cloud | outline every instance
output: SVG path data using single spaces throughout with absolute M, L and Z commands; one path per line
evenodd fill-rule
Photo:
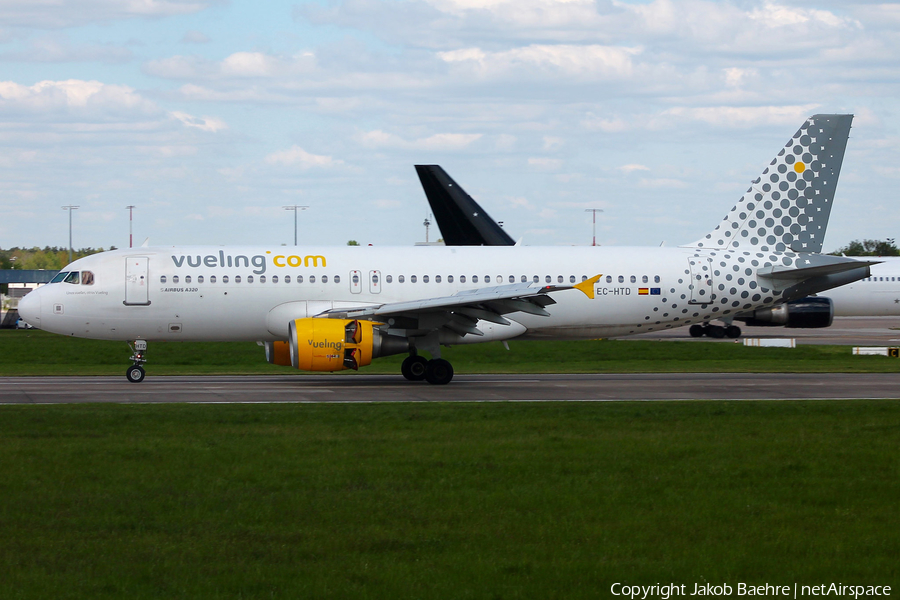
M 205 131 L 213 133 L 223 130 L 227 128 L 227 124 L 220 119 L 212 117 L 196 117 L 183 112 L 173 111 L 170 114 L 186 126 L 196 128 Z
M 265 157 L 265 161 L 270 164 L 277 165 L 296 166 L 304 170 L 312 168 L 327 168 L 342 164 L 343 160 L 336 160 L 330 156 L 311 154 L 294 144 L 292 147 L 284 151 L 273 153 Z
M 529 76 L 553 74 L 570 77 L 574 76 L 596 80 L 630 77 L 634 69 L 632 57 L 640 52 L 640 48 L 627 48 L 596 45 L 567 45 L 532 44 L 527 46 L 496 52 L 485 51 L 479 48 L 469 48 L 437 53 L 445 63 L 463 66 L 473 75 L 486 78 L 507 76 L 514 73 L 520 76 Z
M 28 40 L 25 49 L 0 54 L 0 61 L 13 62 L 48 63 L 97 62 L 109 64 L 119 64 L 126 63 L 132 60 L 133 54 L 131 50 L 117 44 L 108 43 L 102 44 L 72 44 L 65 35 L 55 34 L 51 36 L 42 36 Z
M 407 140 L 395 134 L 385 132 L 381 130 L 375 130 L 362 133 L 357 136 L 358 141 L 363 145 L 370 148 L 383 148 L 429 150 L 460 150 L 466 148 L 481 138 L 483 134 L 469 134 L 447 133 L 434 134 L 428 137 L 411 140 Z
M 650 171 L 649 167 L 639 164 L 627 164 L 615 168 L 626 174 L 629 174 L 636 171 Z
M 181 40 L 182 43 L 199 44 L 205 44 L 211 41 L 209 37 L 203 33 L 199 31 L 193 30 L 188 30 L 184 35 Z
M 670 117 L 704 122 L 719 127 L 738 128 L 772 124 L 791 125 L 800 123 L 805 118 L 812 114 L 820 105 L 811 103 L 802 105 L 741 107 L 735 106 L 720 106 L 696 108 L 680 107 L 672 108 L 663 112 L 657 120 L 658 123 Z
M 563 163 L 562 159 L 544 158 L 528 158 L 528 165 L 539 170 L 556 170 L 562 167 Z
M 75 114 L 97 120 L 113 120 L 122 113 L 159 114 L 159 109 L 155 104 L 139 95 L 134 89 L 123 85 L 107 84 L 94 80 L 88 81 L 71 79 L 62 81 L 42 81 L 30 86 L 24 85 L 11 81 L 0 81 L 0 110 L 7 113 L 16 112 L 68 115 Z
M 197 13 L 215 4 L 217 0 L 81 0 L 77 2 L 60 2 L 56 0 L 0 0 L 0 14 L 5 25 L 43 29 L 54 29 L 81 26 L 90 23 L 104 23 L 133 18 L 156 18 Z

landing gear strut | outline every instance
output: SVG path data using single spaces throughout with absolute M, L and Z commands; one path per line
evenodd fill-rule
M 691 337 L 699 338 L 705 335 L 715 339 L 719 339 L 727 337 L 733 339 L 740 337 L 741 333 L 741 329 L 735 325 L 721 326 L 705 324 L 704 325 L 697 324 L 690 326 L 689 331 Z
M 136 340 L 132 349 L 133 355 L 129 358 L 134 362 L 126 371 L 126 376 L 129 381 L 133 383 L 138 383 L 142 382 L 145 376 L 145 371 L 142 365 L 147 361 L 144 357 L 147 347 L 147 340 Z
M 428 383 L 436 385 L 445 385 L 451 381 L 454 373 L 452 365 L 448 361 L 441 359 L 436 359 L 428 360 L 421 356 L 413 354 L 407 357 L 403 362 L 401 366 L 401 373 L 407 380 L 414 381 L 419 381 L 426 380 Z

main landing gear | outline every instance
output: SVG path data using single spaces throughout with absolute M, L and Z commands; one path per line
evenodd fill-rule
M 147 361 L 144 357 L 147 347 L 147 340 L 136 340 L 132 349 L 133 355 L 129 358 L 134 362 L 126 371 L 126 376 L 129 381 L 133 383 L 139 383 L 143 381 L 145 377 L 145 371 L 142 365 Z
M 741 336 L 741 329 L 735 325 L 721 326 L 706 324 L 694 324 L 689 329 L 690 336 L 697 338 L 707 336 L 716 339 L 728 338 L 735 339 Z
M 454 372 L 451 363 L 443 359 L 436 359 L 428 360 L 421 356 L 413 354 L 405 359 L 401 366 L 401 373 L 407 380 L 414 381 L 426 380 L 428 383 L 436 385 L 444 385 L 448 383 L 452 380 Z

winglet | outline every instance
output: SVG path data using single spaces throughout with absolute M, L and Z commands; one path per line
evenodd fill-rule
M 590 299 L 595 299 L 595 291 L 594 284 L 596 284 L 602 276 L 602 273 L 597 275 L 573 286 L 575 288 L 581 291 Z

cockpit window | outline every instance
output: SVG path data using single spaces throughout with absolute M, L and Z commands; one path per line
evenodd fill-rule
M 79 272 L 75 271 L 69 273 L 64 280 L 65 283 L 76 284 L 80 283 L 80 276 Z
M 65 278 L 69 273 L 70 272 L 59 272 L 51 281 L 50 283 L 58 283 L 64 280 Z
M 94 274 L 90 271 L 82 271 L 81 284 L 84 285 L 93 285 L 94 281 Z

